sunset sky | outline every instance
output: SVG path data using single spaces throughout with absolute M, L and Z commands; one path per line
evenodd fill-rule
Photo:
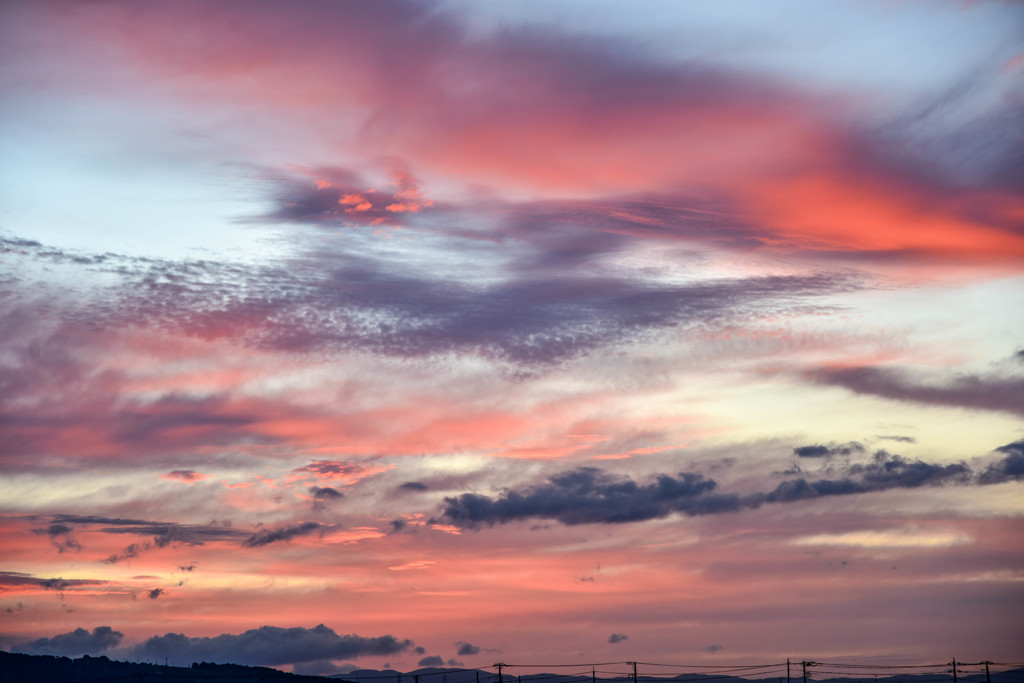
M 618 0 L 175 2 L 7 0 L 0 7 L 0 649 L 158 661 L 233 661 L 312 673 L 524 662 L 776 662 L 788 657 L 893 662 L 1024 661 L 1024 50 L 1024 4 L 951 0 L 624 2 Z

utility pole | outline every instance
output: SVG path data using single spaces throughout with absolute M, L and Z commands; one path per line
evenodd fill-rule
M 790 683 L 790 660 L 791 659 L 787 658 L 786 665 L 787 674 L 786 683 Z
M 815 662 L 805 661 L 801 661 L 802 668 L 803 682 L 807 683 L 808 678 L 808 674 L 807 667 L 809 666 L 813 666 Z
M 494 665 L 497 669 L 498 675 L 498 683 L 503 683 L 502 669 L 506 664 L 499 662 Z
M 633 661 L 635 662 L 630 662 L 628 663 L 632 665 L 633 673 L 632 675 L 633 679 L 633 683 L 637 683 L 637 662 Z
M 592 683 L 596 683 L 596 668 L 592 668 Z
M 954 657 L 952 661 L 952 663 L 953 683 L 957 683 L 957 663 L 955 657 Z
M 990 661 L 986 661 L 982 663 L 984 663 L 985 667 L 986 679 L 986 683 L 991 683 L 989 666 L 991 663 Z

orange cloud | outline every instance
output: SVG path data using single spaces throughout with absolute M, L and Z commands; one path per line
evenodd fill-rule
M 785 245 L 813 249 L 867 251 L 919 251 L 956 256 L 969 260 L 1018 258 L 1024 255 L 1024 237 L 958 216 L 956 199 L 941 201 L 914 192 L 912 188 L 883 186 L 864 178 L 825 173 L 763 181 L 741 189 L 751 209 L 764 217 L 765 224 L 776 231 Z M 1011 217 L 1020 212 L 1024 203 L 1005 201 L 999 206 L 1004 215 Z

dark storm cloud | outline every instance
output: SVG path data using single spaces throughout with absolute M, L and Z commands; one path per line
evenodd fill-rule
M 327 501 L 337 501 L 344 497 L 343 493 L 331 487 L 318 487 L 314 486 L 309 488 L 309 493 L 313 500 L 312 509 L 317 512 L 323 512 L 329 510 Z
M 306 536 L 318 531 L 325 527 L 319 523 L 315 522 L 303 522 L 303 523 L 274 530 L 262 529 L 254 533 L 242 543 L 242 547 L 260 547 L 273 543 L 283 541 L 287 541 L 295 537 Z
M 152 543 L 132 543 L 125 547 L 122 551 L 110 555 L 103 561 L 108 564 L 116 564 L 123 561 L 137 558 L 141 553 L 154 547 Z
M 619 643 L 628 639 L 628 636 L 625 634 L 617 633 L 613 633 L 608 637 L 608 642 L 611 644 Z
M 466 656 L 478 654 L 480 651 L 479 647 L 468 642 L 463 641 L 459 641 L 454 644 L 457 648 L 456 656 Z
M 663 518 L 673 514 L 688 516 L 717 514 L 757 508 L 765 504 L 801 502 L 817 498 L 932 486 L 984 483 L 976 480 L 971 469 L 963 463 L 940 465 L 907 458 L 880 450 L 868 462 L 845 465 L 842 478 L 815 478 L 804 476 L 786 480 L 771 490 L 743 495 L 717 492 L 717 481 L 698 473 L 680 473 L 675 476 L 657 474 L 649 484 L 638 484 L 629 478 L 590 467 L 573 470 L 551 476 L 547 483 L 517 490 L 506 490 L 496 497 L 470 493 L 444 499 L 440 515 L 443 520 L 466 529 L 529 519 L 553 519 L 567 525 L 599 523 L 615 524 Z M 1015 477 L 1021 466 L 1022 455 L 1013 450 L 1008 457 L 987 471 L 991 482 Z
M 73 631 L 48 638 L 43 638 L 13 646 L 12 651 L 29 654 L 67 656 L 94 655 L 111 649 L 117 646 L 123 638 L 123 633 L 114 630 L 109 626 L 100 626 L 95 628 L 90 632 L 83 628 L 77 628 Z
M 867 490 L 894 488 L 910 488 L 947 481 L 968 481 L 971 475 L 971 469 L 961 462 L 945 465 L 930 464 L 917 459 L 911 460 L 896 454 L 891 454 L 884 450 L 878 450 L 870 462 L 863 464 L 853 464 L 848 467 L 849 476 L 859 478 Z
M 23 588 L 27 586 L 36 586 L 43 589 L 53 591 L 63 602 L 65 592 L 79 587 L 102 586 L 109 584 L 107 580 L 81 579 L 65 579 L 60 577 L 47 579 L 36 577 L 30 574 L 15 572 L 0 571 L 0 592 L 3 592 L 3 586 L 9 586 Z
M 37 584 L 43 588 L 56 591 L 60 593 L 69 588 L 78 586 L 97 585 L 103 585 L 109 583 L 104 580 L 70 579 L 66 580 L 62 578 L 52 578 L 50 579 L 41 579 L 37 580 Z
M 900 401 L 982 410 L 1005 412 L 1024 417 L 1024 377 L 961 375 L 942 383 L 926 384 L 897 369 L 870 367 L 855 367 L 851 368 L 817 370 L 810 376 L 819 383 L 837 385 L 857 393 L 873 395 Z
M 1024 478 L 1024 439 L 998 448 L 995 452 L 1004 453 L 1005 457 L 990 466 L 978 475 L 978 482 L 984 484 L 993 484 L 1008 481 L 1018 481 Z
M 317 500 L 336 500 L 344 497 L 343 493 L 331 487 L 311 487 L 308 492 Z
M 904 458 L 882 450 L 876 452 L 870 462 L 851 464 L 846 467 L 845 476 L 839 479 L 819 479 L 797 478 L 782 482 L 773 491 L 751 494 L 745 498 L 745 504 L 750 507 L 756 507 L 763 503 L 787 503 L 828 496 L 858 494 L 895 489 L 947 484 L 971 484 L 972 470 L 963 463 L 940 465 Z
M 408 640 L 400 640 L 390 635 L 367 638 L 353 634 L 339 635 L 330 628 L 321 624 L 310 629 L 300 627 L 288 628 L 265 626 L 238 634 L 224 634 L 213 637 L 189 637 L 183 634 L 170 633 L 149 638 L 130 650 L 130 657 L 150 661 L 162 661 L 166 658 L 179 662 L 205 661 L 218 662 L 229 662 L 248 665 L 271 666 L 323 660 L 351 659 L 363 656 L 385 656 L 405 651 L 414 644 Z
M 131 534 L 143 536 L 153 536 L 151 543 L 154 547 L 164 547 L 176 543 L 195 546 L 202 545 L 206 542 L 237 539 L 247 534 L 243 531 L 233 529 L 225 524 L 194 525 L 134 519 L 113 518 L 88 515 L 62 515 L 51 515 L 52 525 L 82 527 L 98 527 L 95 531 L 111 534 Z
M 434 655 L 421 658 L 417 664 L 420 667 L 433 667 L 431 668 L 443 667 L 445 663 L 442 657 Z
M 584 467 L 551 476 L 548 483 L 529 488 L 521 492 L 509 490 L 494 499 L 478 494 L 467 494 L 445 498 L 442 515 L 448 521 L 459 526 L 472 527 L 532 518 L 554 519 L 568 525 L 595 523 L 624 523 L 663 517 L 676 512 L 689 515 L 706 514 L 741 509 L 740 496 L 713 493 L 717 483 L 699 474 L 681 473 L 677 476 L 657 475 L 651 484 L 641 485 L 626 477 L 616 476 L 593 467 Z
M 797 447 L 793 449 L 795 455 L 799 457 L 808 458 L 817 458 L 838 456 L 846 456 L 863 453 L 865 449 L 862 443 L 857 442 L 837 443 L 833 442 L 827 445 L 823 445 L 819 444 Z
M 70 550 L 81 551 L 81 544 L 72 536 L 73 528 L 64 524 L 58 523 L 53 523 L 44 529 L 34 529 L 33 532 L 37 534 L 45 534 L 49 537 L 51 544 L 62 554 Z
M 141 520 L 72 515 L 57 515 L 52 518 L 57 522 L 68 525 L 98 527 L 95 531 L 111 534 L 128 534 L 153 537 L 149 540 L 131 543 L 121 551 L 110 555 L 104 561 L 109 564 L 114 564 L 122 561 L 136 558 L 143 553 L 154 549 L 180 545 L 201 546 L 213 541 L 234 540 L 246 535 L 246 532 L 219 525 L 189 525 Z
M 89 526 L 102 533 L 152 536 L 149 540 L 131 543 L 118 553 L 110 555 L 104 562 L 112 564 L 137 557 L 141 554 L 150 550 L 172 546 L 202 546 L 209 542 L 228 541 L 241 541 L 243 547 L 257 547 L 309 534 L 326 527 L 315 522 L 307 522 L 274 530 L 262 529 L 252 532 L 232 528 L 226 524 L 192 525 L 141 520 L 77 515 L 55 515 L 50 518 L 53 524 L 64 526 Z M 311 492 L 319 500 L 340 498 L 343 494 L 329 487 L 313 487 Z M 195 565 L 180 566 L 181 571 L 191 571 L 195 569 Z
M 72 579 L 55 578 L 45 579 L 39 578 L 29 574 L 18 572 L 0 571 L 0 586 L 18 586 L 35 585 L 43 588 L 60 592 L 77 586 L 91 586 L 108 584 L 106 580 Z
M 54 523 L 61 524 L 90 525 L 109 525 L 111 529 L 104 529 L 109 533 L 121 533 L 120 529 L 124 527 L 147 526 L 153 526 L 160 523 L 150 521 L 134 519 L 114 518 L 90 515 L 65 515 L 61 514 L 52 516 Z

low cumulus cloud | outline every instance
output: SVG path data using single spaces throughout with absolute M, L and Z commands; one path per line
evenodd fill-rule
M 508 490 L 496 499 L 474 493 L 445 498 L 442 517 L 455 525 L 473 527 L 536 517 L 556 520 L 568 525 L 602 522 L 609 523 L 623 523 L 663 517 L 675 512 L 691 515 L 712 513 L 739 509 L 742 505 L 739 496 L 714 493 L 717 483 L 699 474 L 681 472 L 678 476 L 656 475 L 651 484 L 641 485 L 626 477 L 617 476 L 593 467 L 584 467 L 553 475 L 547 483 L 521 491 Z
M 124 636 L 121 632 L 113 630 L 111 626 L 99 626 L 90 631 L 83 628 L 77 628 L 73 631 L 48 638 L 42 638 L 13 646 L 12 651 L 29 654 L 66 656 L 73 657 L 87 654 L 92 655 L 107 651 L 119 645 Z
M 331 487 L 311 487 L 309 493 L 317 500 L 336 500 L 344 497 L 343 493 Z
M 836 495 L 848 495 L 902 488 L 914 488 L 929 485 L 972 483 L 972 470 L 963 463 L 940 465 L 909 459 L 880 450 L 875 453 L 870 462 L 849 465 L 846 469 L 846 476 L 836 479 L 814 479 L 802 477 L 785 481 L 769 492 L 751 494 L 744 499 L 744 507 L 757 507 L 763 503 L 785 503 Z
M 979 483 L 986 484 L 994 484 L 1009 481 L 1019 481 L 1024 478 L 1024 439 L 998 448 L 995 451 L 1006 455 L 1003 458 L 988 467 L 978 477 Z
M 608 642 L 612 644 L 618 643 L 627 640 L 628 638 L 627 634 L 617 633 L 613 633 L 608 637 Z
M 868 461 L 844 464 L 841 477 L 819 478 L 800 472 L 769 490 L 743 494 L 720 492 L 716 481 L 699 473 L 683 472 L 676 475 L 657 474 L 647 483 L 639 483 L 626 476 L 613 474 L 593 467 L 584 467 L 553 475 L 545 483 L 516 490 L 508 489 L 495 496 L 470 493 L 444 499 L 440 515 L 442 520 L 463 528 L 476 528 L 526 519 L 552 519 L 567 525 L 598 523 L 623 523 L 662 518 L 675 514 L 689 516 L 717 514 L 757 508 L 764 504 L 791 503 L 824 497 L 943 485 L 989 484 L 1024 478 L 1024 441 L 997 448 L 1006 456 L 977 476 L 965 463 L 933 464 L 878 449 Z M 822 447 L 859 452 L 847 443 L 836 447 Z
M 322 512 L 329 509 L 327 503 L 330 501 L 337 501 L 343 498 L 344 494 L 336 489 L 331 487 L 318 487 L 314 486 L 309 488 L 309 495 L 313 500 L 312 509 L 317 512 Z
M 478 654 L 480 651 L 480 647 L 464 641 L 459 641 L 454 644 L 457 648 L 456 656 L 468 656 Z
M 417 664 L 420 667 L 443 667 L 445 663 L 442 657 L 434 655 L 430 656 L 427 656 L 420 659 Z
M 412 641 L 399 639 L 390 635 L 367 638 L 353 634 L 341 635 L 322 624 L 310 629 L 300 627 L 288 628 L 265 626 L 238 634 L 224 634 L 213 637 L 190 637 L 176 632 L 150 638 L 130 649 L 129 654 L 132 659 L 162 661 L 166 658 L 182 664 L 197 661 L 226 662 L 258 666 L 274 666 L 324 660 L 354 659 L 363 656 L 386 656 L 402 652 L 414 646 Z

